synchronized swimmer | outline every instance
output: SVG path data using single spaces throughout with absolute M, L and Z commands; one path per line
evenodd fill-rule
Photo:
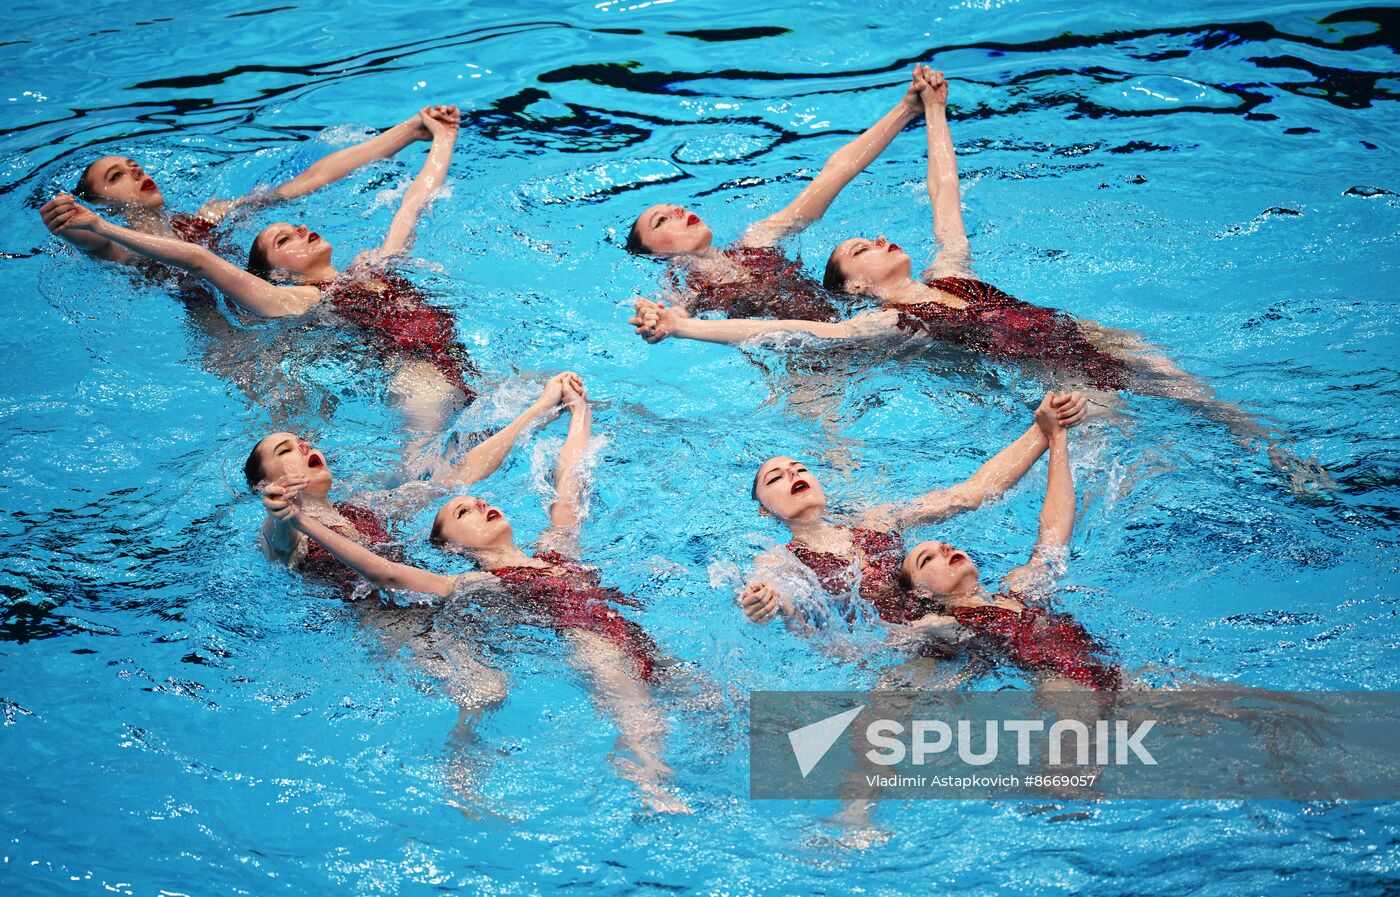
M 419 218 L 448 173 L 461 115 L 455 106 L 433 106 L 420 111 L 417 126 L 432 136 L 425 163 L 405 194 L 380 246 L 360 251 L 344 271 L 333 266 L 332 244 L 307 226 L 278 222 L 263 228 L 251 246 L 246 269 L 211 250 L 209 232 L 192 224 L 162 229 L 163 199 L 138 165 L 113 164 L 112 171 L 119 179 L 101 196 L 129 220 L 130 227 L 104 220 L 71 196 L 62 194 L 41 209 L 48 229 L 106 260 L 129 262 L 142 259 L 179 269 L 209 281 L 244 312 L 269 318 L 303 315 L 324 303 L 366 336 L 377 355 L 396 367 L 391 392 L 412 430 L 426 434 L 440 430 L 450 412 L 477 395 L 468 380 L 476 374 L 449 312 L 430 303 L 417 287 L 392 271 L 392 264 L 412 248 Z M 411 140 L 416 133 L 403 125 L 374 140 L 337 154 L 275 191 L 280 196 L 297 196 Z M 80 192 L 91 195 L 91 167 L 80 183 Z M 172 220 L 217 221 L 208 216 Z
M 1241 436 L 1263 440 L 1274 463 L 1290 475 L 1296 486 L 1327 481 L 1325 472 L 1282 447 L 1279 435 L 1234 405 L 1219 399 L 1208 385 L 1186 373 L 1135 333 L 1073 318 L 1064 312 L 1022 301 L 975 277 L 961 206 L 958 169 L 946 112 L 948 85 L 941 73 L 916 65 L 913 88 L 921 99 L 928 147 L 927 188 L 933 212 L 933 232 L 937 250 L 931 266 L 915 279 L 910 254 L 884 237 L 854 237 L 841 241 L 829 256 L 822 284 L 834 295 L 873 297 L 882 308 L 841 320 L 814 316 L 734 315 L 722 320 L 698 318 L 688 305 L 668 305 L 665 300 L 638 300 L 630 322 L 644 339 L 655 344 L 669 337 L 733 344 L 775 334 L 799 332 L 824 340 L 881 340 L 906 338 L 960 347 L 973 355 L 1023 366 L 1058 388 L 1085 390 L 1102 413 L 1118 407 L 1120 391 L 1180 400 L 1200 409 Z
M 971 657 L 970 671 L 999 665 L 1020 670 L 1044 688 L 1124 689 L 1126 676 L 1082 625 L 1047 603 L 1073 532 L 1076 501 L 1069 457 L 1070 430 L 1118 405 L 1121 391 L 1175 398 L 1197 405 L 1242 434 L 1273 435 L 1134 335 L 1022 301 L 975 277 L 960 203 L 957 165 L 946 113 L 948 85 L 941 72 L 915 65 L 908 87 L 888 113 L 832 155 L 815 178 L 783 209 L 750 225 L 736 242 L 721 250 L 701 216 L 682 205 L 654 204 L 636 218 L 625 241 L 628 252 L 666 260 L 673 301 L 639 300 L 630 324 L 651 343 L 673 337 L 732 343 L 792 330 L 823 339 L 922 338 L 1025 368 L 1052 383 L 1026 431 L 961 483 L 832 520 L 821 483 L 802 460 L 779 455 L 757 465 L 751 492 L 761 514 L 784 525 L 791 540 L 760 555 L 736 601 L 744 617 L 759 625 L 781 617 L 791 631 L 810 639 L 822 637 L 829 614 L 874 615 L 895 644 L 926 658 Z M 592 432 L 592 411 L 582 377 L 566 371 L 547 380 L 535 401 L 507 425 L 463 453 L 428 469 L 405 462 L 401 480 L 428 480 L 395 495 L 412 511 L 449 494 L 432 523 L 431 544 L 471 561 L 476 570 L 447 575 L 405 562 L 394 533 L 397 523 L 370 502 L 330 499 L 334 481 L 327 456 L 294 432 L 275 432 L 256 442 L 244 464 L 244 478 L 267 510 L 259 541 L 268 559 L 322 583 L 371 617 L 386 591 L 406 591 L 478 604 L 495 621 L 553 630 L 619 732 L 617 766 L 653 811 L 690 812 L 673 788 L 665 757 L 667 729 L 655 692 L 676 667 L 632 614 L 639 605 L 583 562 L 579 536 L 586 505 L 581 467 Z M 45 227 L 96 259 L 135 266 L 151 277 L 180 271 L 213 285 L 242 313 L 267 319 L 302 315 L 324 306 L 350 327 L 392 374 L 391 392 L 414 447 L 445 434 L 449 414 L 474 398 L 479 374 L 458 337 L 456 319 L 393 268 L 412 248 L 418 222 L 449 170 L 461 120 L 457 108 L 439 104 L 360 144 L 332 153 L 273 190 L 205 203 L 195 215 L 169 211 L 154 179 L 130 157 L 106 156 L 85 168 L 73 195 L 61 194 L 40 208 Z M 841 191 L 920 116 L 925 124 L 936 256 L 929 269 L 914 278 L 909 254 L 881 236 L 845 239 L 832 251 L 819 284 L 780 245 L 821 218 Z M 431 144 L 382 241 L 337 268 L 329 241 L 305 225 L 276 222 L 262 228 L 241 265 L 232 260 L 220 223 L 308 193 L 420 141 Z M 1047 485 L 1034 552 L 989 592 L 970 556 L 945 542 L 924 541 L 906 550 L 904 532 L 943 522 L 1003 495 L 1048 454 Z M 554 471 L 548 527 L 530 552 L 519 546 L 502 510 L 463 491 L 493 474 L 526 433 L 556 415 L 568 415 L 568 428 Z M 449 665 L 478 682 L 463 711 L 500 701 L 508 688 L 504 675 L 468 650 Z M 875 298 L 881 309 L 848 317 L 843 311 L 857 295 Z

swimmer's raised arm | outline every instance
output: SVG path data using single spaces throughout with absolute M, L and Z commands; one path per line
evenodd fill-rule
M 1027 589 L 1046 584 L 1055 576 L 1049 561 L 1056 555 L 1063 552 L 1072 537 L 1076 500 L 1068 452 L 1068 432 L 1061 424 L 1051 403 L 1052 393 L 1046 393 L 1046 399 L 1037 410 L 1036 420 L 1048 440 L 1049 458 L 1046 495 L 1040 515 L 1037 543 L 1027 563 L 1012 570 L 1002 581 L 1013 590 Z
M 550 379 L 538 399 L 510 423 L 463 455 L 441 479 L 449 485 L 467 485 L 486 478 L 495 472 L 513 447 L 523 431 L 536 421 L 558 408 L 562 400 L 564 382 L 572 382 L 577 389 L 582 389 L 581 379 L 574 372 L 564 372 Z
M 948 86 L 942 72 L 935 72 L 922 65 L 915 78 L 922 81 L 920 93 L 924 109 L 926 134 L 928 143 L 927 188 L 933 211 L 933 230 L 938 247 L 934 261 L 925 276 L 968 274 L 971 270 L 971 251 L 962 214 L 959 185 L 959 177 L 954 146 L 946 117 Z
M 932 491 L 902 506 L 885 505 L 875 508 L 866 517 L 865 526 L 904 529 L 943 521 L 966 511 L 978 509 L 986 501 L 995 499 L 1014 486 L 1047 450 L 1048 439 L 1039 424 L 1034 422 L 1023 434 L 987 461 L 967 480 L 952 487 Z M 1088 401 L 1081 393 L 1051 393 L 1041 404 L 1048 405 L 1061 427 L 1070 427 L 1082 422 L 1087 415 Z
M 746 618 L 751 622 L 762 625 L 779 616 L 790 631 L 800 636 L 812 636 L 816 631 L 804 611 L 783 589 L 782 582 L 777 573 L 788 559 L 783 551 L 775 548 L 764 552 L 755 559 L 754 569 L 743 590 L 737 597 L 737 601 Z
M 71 208 L 72 197 L 67 194 L 60 194 L 40 207 L 40 214 L 46 228 L 51 233 L 61 238 L 86 254 L 108 261 L 117 262 L 132 262 L 136 257 L 122 246 L 93 232 L 64 227 L 59 223 L 64 220 Z
M 769 246 L 788 236 L 800 232 L 822 217 L 842 189 L 884 151 L 903 128 L 922 114 L 923 108 L 915 83 L 911 82 L 900 101 L 873 125 L 829 157 L 818 176 L 784 209 L 751 225 L 740 242 L 747 246 Z
M 382 588 L 438 595 L 444 597 L 453 594 L 459 583 L 459 577 L 448 577 L 383 558 L 351 539 L 322 524 L 313 517 L 302 512 L 298 492 L 307 480 L 303 477 L 290 478 L 276 509 L 265 501 L 270 513 L 287 522 L 292 528 L 319 543 L 337 560 L 371 583 Z
M 377 249 L 364 254 L 358 261 L 380 262 L 401 255 L 411 249 L 422 213 L 436 192 L 445 182 L 459 130 L 460 113 L 455 106 L 428 107 L 419 113 L 423 125 L 432 135 L 432 143 L 422 168 L 407 191 L 392 221 L 386 238 Z
M 783 559 L 777 549 L 771 549 L 756 557 L 753 572 L 737 599 L 740 607 L 749 621 L 764 625 L 780 614 L 790 623 L 797 617 L 797 610 L 792 601 L 782 593 L 778 579 L 774 574 L 777 567 L 781 566 Z
M 583 489 L 578 469 L 591 436 L 592 414 L 586 390 L 582 382 L 576 378 L 563 381 L 563 402 L 570 415 L 568 432 L 556 465 L 555 478 L 555 496 L 550 513 L 552 527 L 575 531 L 581 523 Z
M 268 206 L 307 195 L 341 179 L 370 162 L 391 157 L 415 141 L 432 139 L 417 112 L 411 118 L 355 145 L 331 153 L 318 160 L 301 173 L 270 190 L 252 193 L 230 200 L 215 199 L 208 202 L 198 210 L 198 217 L 217 224 L 232 211 Z
M 304 313 L 320 299 L 319 288 L 303 286 L 282 287 L 270 283 L 216 255 L 203 247 L 176 238 L 146 234 L 104 220 L 68 195 L 56 197 L 55 225 L 60 236 L 71 232 L 92 233 L 109 240 L 136 254 L 189 272 L 209 281 L 230 299 L 251 313 L 267 317 L 279 317 Z
M 738 319 L 711 320 L 694 318 L 679 314 L 662 302 L 638 300 L 635 315 L 629 320 L 638 334 L 649 342 L 659 342 L 669 336 L 716 343 L 737 344 L 757 337 L 788 332 L 799 332 L 823 339 L 867 339 L 896 335 L 898 314 L 888 309 L 860 314 L 844 321 L 830 322 L 794 320 Z
M 260 534 L 260 544 L 269 560 L 285 564 L 290 562 L 297 547 L 298 533 L 287 519 L 287 509 L 295 500 L 306 478 L 284 476 L 270 483 L 265 481 L 259 484 L 262 502 L 267 513 Z

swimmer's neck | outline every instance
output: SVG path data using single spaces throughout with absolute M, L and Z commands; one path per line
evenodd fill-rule
M 721 251 L 712 244 L 703 249 L 695 252 L 686 254 L 682 259 L 689 262 L 706 261 L 724 259 L 725 257 Z
M 1019 612 L 1026 610 L 1026 604 L 1017 598 L 1003 594 L 992 595 L 979 583 L 974 588 L 961 592 L 943 596 L 940 601 L 946 608 L 995 606 Z
M 508 567 L 527 566 L 548 566 L 542 562 L 538 562 L 515 545 L 511 543 L 503 546 L 488 546 L 468 552 L 478 567 L 483 570 L 494 570 Z
M 721 273 L 732 273 L 736 270 L 740 270 L 740 266 L 730 259 L 720 250 L 712 244 L 704 249 L 695 252 L 673 257 L 674 261 L 680 266 L 692 272 L 702 272 L 711 277 Z
M 301 284 L 313 284 L 333 282 L 339 278 L 342 272 L 329 263 L 326 263 L 320 267 L 298 274 L 297 281 Z
M 155 236 L 173 236 L 171 217 L 163 204 L 159 209 L 151 209 L 139 207 L 123 207 L 121 214 L 130 229 L 142 233 Z
M 338 513 L 325 493 L 317 494 L 304 491 L 301 494 L 301 507 L 304 512 L 308 512 L 315 516 L 320 512 Z
M 817 510 L 807 517 L 792 518 L 786 522 L 794 541 L 808 547 L 826 546 L 834 543 L 841 544 L 847 541 L 847 528 L 830 522 L 821 516 L 821 512 Z
M 947 608 L 962 607 L 977 607 L 995 603 L 980 584 L 971 589 L 942 596 L 941 603 Z
M 941 292 L 911 277 L 902 277 L 878 285 L 871 292 L 881 303 L 889 305 L 913 304 L 939 300 Z

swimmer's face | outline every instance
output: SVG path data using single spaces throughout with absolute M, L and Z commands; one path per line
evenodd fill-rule
M 332 250 L 332 245 L 304 224 L 296 225 L 279 221 L 263 229 L 253 243 L 255 248 L 260 248 L 271 271 L 282 271 L 294 275 L 311 272 L 330 262 Z
M 302 491 L 308 494 L 324 496 L 328 493 L 333 481 L 332 474 L 324 455 L 303 439 L 292 433 L 283 432 L 269 435 L 260 441 L 255 449 L 260 459 L 265 481 L 272 482 L 286 476 L 305 476 L 309 481 Z
M 158 210 L 164 206 L 164 198 L 156 183 L 134 159 L 118 156 L 106 156 L 91 164 L 83 175 L 82 182 L 85 193 L 90 197 L 92 202 L 106 206 Z
M 914 588 L 940 596 L 959 594 L 977 588 L 979 574 L 977 567 L 969 557 L 949 544 L 935 541 L 926 541 L 916 546 L 904 559 L 901 571 Z
M 681 206 L 664 204 L 658 204 L 646 209 L 638 218 L 635 225 L 638 236 L 644 249 L 648 254 L 662 256 L 686 255 L 701 252 L 711 245 L 713 235 L 711 230 L 696 213 Z
M 480 498 L 461 496 L 450 500 L 439 510 L 434 522 L 434 532 L 452 546 L 468 549 L 478 549 L 511 544 L 513 536 L 512 528 L 503 513 Z
M 780 456 L 765 461 L 758 471 L 755 482 L 754 491 L 763 509 L 784 522 L 819 517 L 824 513 L 826 505 L 824 493 L 819 483 L 802 462 Z
M 870 292 L 879 285 L 908 278 L 911 270 L 911 258 L 898 245 L 890 242 L 883 235 L 874 239 L 862 238 L 852 238 L 841 243 L 832 254 L 831 263 L 836 265 L 845 279 L 847 292 Z

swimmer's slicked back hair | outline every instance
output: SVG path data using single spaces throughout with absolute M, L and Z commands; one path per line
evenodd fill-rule
M 643 243 L 641 233 L 641 217 L 639 216 L 633 223 L 629 230 L 625 246 L 627 252 L 634 255 L 647 256 L 652 256 L 651 252 Z
M 903 590 L 907 592 L 912 592 L 914 588 L 914 584 L 910 572 L 902 563 L 898 573 L 898 583 Z
M 841 270 L 837 255 L 839 245 L 830 255 L 824 272 L 823 283 L 824 288 L 833 293 L 843 294 L 847 292 L 847 278 Z
M 266 474 L 259 450 L 261 439 L 253 448 L 245 461 L 244 472 L 249 489 L 256 492 L 259 483 L 266 479 Z
M 256 237 L 250 248 L 246 270 L 250 273 L 265 280 L 269 280 L 272 270 L 260 237 Z
M 441 549 L 446 546 L 446 540 L 442 533 L 442 519 L 439 517 L 435 517 L 430 533 L 429 538 L 430 544 L 437 548 Z
M 97 161 L 95 161 L 84 169 L 73 190 L 74 197 L 90 203 L 97 201 L 90 176 Z

